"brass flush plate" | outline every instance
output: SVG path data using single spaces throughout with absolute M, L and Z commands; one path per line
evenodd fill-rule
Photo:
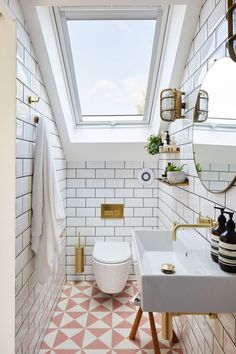
M 119 219 L 124 218 L 124 204 L 101 204 L 101 218 L 104 219 Z

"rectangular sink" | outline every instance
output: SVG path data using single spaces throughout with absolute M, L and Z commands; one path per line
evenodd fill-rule
M 157 230 L 153 231 L 137 230 L 133 230 L 133 240 L 137 258 L 136 272 L 141 293 L 142 309 L 149 312 L 223 312 L 236 312 L 236 274 L 232 274 L 224 272 L 219 268 L 219 265 L 211 260 L 210 249 L 210 244 L 203 238 L 193 230 L 178 231 L 177 237 L 177 241 L 172 241 L 172 235 L 171 231 L 165 231 Z M 175 267 L 175 274 L 165 274 L 161 272 L 161 265 L 165 263 L 172 263 Z

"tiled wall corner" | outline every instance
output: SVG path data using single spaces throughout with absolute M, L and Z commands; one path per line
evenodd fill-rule
M 18 0 L 9 0 L 8 4 L 17 17 L 17 70 L 16 125 L 16 234 L 16 354 L 21 354 L 36 353 L 48 321 L 52 312 L 55 301 L 56 302 L 65 278 L 65 238 L 63 244 L 59 270 L 56 276 L 50 279 L 45 286 L 40 286 L 36 280 L 35 258 L 30 246 L 31 230 L 31 199 L 33 171 L 35 137 L 37 128 L 34 123 L 34 116 L 38 116 L 42 119 L 48 119 L 50 123 L 50 129 L 57 174 L 63 199 L 65 205 L 66 193 L 66 163 L 63 150 L 58 133 L 56 125 L 50 106 L 46 91 L 24 21 Z M 39 103 L 28 105 L 28 96 L 31 95 L 38 95 L 40 99 Z
M 139 183 L 137 177 L 138 173 L 142 168 L 147 167 L 152 169 L 157 178 L 158 160 L 154 158 L 153 162 L 139 161 L 105 161 L 67 162 L 67 259 L 66 263 L 67 267 L 67 279 L 72 280 L 79 280 L 84 279 L 89 280 L 93 279 L 93 275 L 91 257 L 94 244 L 96 240 L 109 241 L 115 240 L 124 241 L 130 241 L 132 227 L 150 229 L 157 228 L 158 224 L 157 212 L 158 204 L 158 182 L 156 177 L 152 185 L 143 186 Z M 100 218 L 100 205 L 103 203 L 119 203 L 124 204 L 124 219 L 105 220 Z M 79 231 L 81 235 L 81 242 L 85 249 L 85 272 L 81 275 L 75 273 L 75 247 L 77 243 L 77 234 Z M 132 266 L 130 272 L 130 279 L 134 278 Z
M 186 113 L 186 118 L 173 123 L 169 127 L 171 135 L 174 135 L 181 149 L 180 156 L 173 155 L 171 160 L 167 159 L 164 155 L 161 155 L 159 163 L 160 169 L 159 173 L 161 174 L 168 161 L 174 161 L 181 164 L 186 163 L 186 170 L 189 176 L 189 186 L 179 188 L 173 187 L 169 187 L 161 183 L 159 185 L 159 224 L 160 228 L 171 228 L 174 221 L 188 223 L 194 222 L 200 211 L 204 215 L 216 217 L 214 210 L 216 204 L 224 206 L 236 212 L 236 186 L 231 187 L 226 193 L 214 194 L 207 191 L 201 183 L 197 175 L 193 158 L 192 143 L 192 116 L 198 90 L 207 71 L 213 64 L 215 59 L 223 58 L 227 55 L 226 43 L 227 33 L 227 23 L 225 18 L 227 2 L 226 0 L 207 0 L 203 4 L 195 34 L 186 64 L 181 89 L 186 92 L 186 101 L 188 109 Z M 183 352 L 187 354 L 199 353 L 204 354 L 231 354 L 236 353 L 236 340 L 235 336 L 236 326 L 236 318 L 235 314 L 220 314 L 217 320 L 210 319 L 206 316 L 182 316 L 175 319 L 176 329 L 182 345 Z M 202 232 L 202 236 L 208 237 L 208 232 Z

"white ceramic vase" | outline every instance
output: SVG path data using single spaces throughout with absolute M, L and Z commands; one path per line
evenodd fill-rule
M 184 171 L 171 171 L 167 172 L 167 178 L 168 182 L 172 184 L 183 183 L 185 181 L 186 177 L 186 175 Z

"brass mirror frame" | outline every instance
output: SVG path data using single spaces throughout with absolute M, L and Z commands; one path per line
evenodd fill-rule
M 219 194 L 224 193 L 230 189 L 234 184 L 236 181 L 236 174 L 235 176 L 229 185 L 224 189 L 220 191 L 213 191 L 206 187 L 202 181 L 199 174 L 200 172 L 197 171 L 196 166 L 197 163 L 195 158 L 194 143 L 192 142 L 193 154 L 193 158 L 195 166 L 196 171 L 199 179 L 204 188 L 210 193 L 215 194 Z M 193 133 L 194 123 L 193 121 L 192 130 L 192 139 L 193 141 Z
M 227 45 L 231 59 L 235 62 L 236 62 L 236 51 L 234 48 L 234 43 L 236 48 L 236 33 L 233 33 L 233 26 L 234 28 L 233 19 L 233 14 L 235 11 L 235 17 L 236 15 L 236 2 L 233 1 L 235 0 L 228 0 L 228 10 L 226 16 L 227 22 L 228 20 L 228 36 Z
M 199 179 L 204 188 L 210 193 L 215 194 L 225 193 L 227 191 L 233 186 L 236 181 L 236 174 L 235 176 L 230 183 L 226 188 L 218 192 L 219 191 L 212 191 L 208 188 L 205 186 L 200 177 L 200 172 L 198 172 L 196 168 L 197 162 L 195 158 L 194 143 L 193 139 L 194 133 L 194 123 L 198 123 L 194 120 L 194 114 L 193 112 L 192 119 L 192 142 L 193 158 L 195 166 L 196 171 Z M 195 105 L 194 110 L 195 113 L 195 108 L 198 107 L 199 94 L 198 94 Z M 201 88 L 201 87 L 200 85 L 199 92 L 200 94 Z M 208 71 L 207 72 L 205 76 L 207 75 Z M 204 79 L 203 80 L 204 82 Z
M 200 172 L 197 171 L 196 166 L 197 163 L 195 157 L 194 144 L 192 141 L 193 154 L 193 158 L 195 166 L 196 171 L 199 179 L 204 188 L 210 193 L 215 194 L 219 194 L 224 193 L 230 189 L 234 184 L 236 180 L 236 174 L 235 176 L 229 185 L 224 189 L 220 191 L 213 191 L 206 187 L 202 181 L 199 174 Z M 193 121 L 192 130 L 192 139 L 193 137 L 193 133 L 194 123 Z

